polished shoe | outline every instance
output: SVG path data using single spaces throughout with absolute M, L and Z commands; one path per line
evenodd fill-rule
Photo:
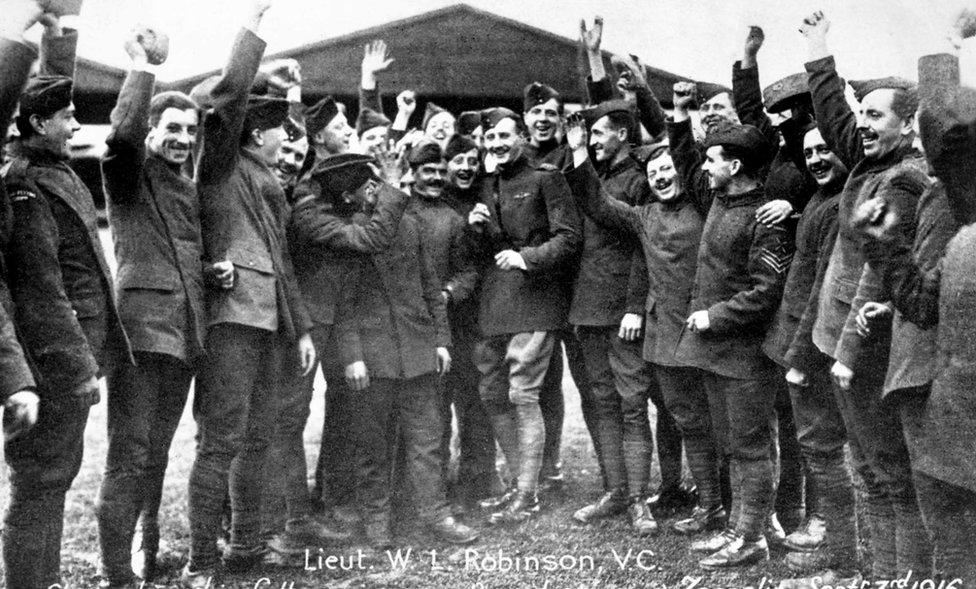
M 789 534 L 801 528 L 806 518 L 806 510 L 802 507 L 784 507 L 775 509 L 776 516 L 783 529 Z
M 723 506 L 720 504 L 710 508 L 699 506 L 695 507 L 690 517 L 677 521 L 672 524 L 672 529 L 679 534 L 689 535 L 724 528 L 727 522 L 728 516 Z
M 219 580 L 218 572 L 216 568 L 204 569 L 197 571 L 190 570 L 189 563 L 180 572 L 179 582 L 181 589 L 217 589 Z
M 856 563 L 852 556 L 839 556 L 840 550 L 829 551 L 820 549 L 811 551 L 799 552 L 790 552 L 785 556 L 784 561 L 790 571 L 799 574 L 820 572 L 826 570 L 837 570 L 854 571 Z M 849 554 L 854 554 L 854 548 L 850 546 Z
M 803 552 L 807 552 L 816 550 L 822 546 L 826 537 L 826 521 L 822 516 L 814 514 L 808 519 L 804 525 L 786 537 L 784 541 L 784 546 L 791 551 Z
M 379 551 L 388 550 L 393 548 L 394 544 L 390 527 L 388 522 L 370 522 L 365 525 L 365 535 L 367 543 L 372 549 Z
M 482 510 L 493 511 L 503 508 L 514 498 L 518 491 L 517 487 L 513 485 L 503 492 L 503 493 L 489 497 L 479 501 L 478 505 Z
M 693 485 L 679 484 L 660 488 L 658 492 L 647 499 L 647 505 L 657 517 L 665 518 L 669 517 L 682 510 L 693 508 L 698 500 L 697 488 Z
M 618 515 L 627 510 L 628 505 L 626 497 L 624 493 L 619 491 L 605 493 L 596 502 L 585 506 L 577 510 L 572 517 L 576 522 L 583 524 L 591 523 L 598 520 Z
M 319 519 L 312 517 L 305 517 L 296 519 L 288 520 L 285 525 L 285 533 L 289 536 L 296 540 L 311 544 L 325 544 L 335 542 L 341 542 L 349 540 L 351 533 L 347 531 L 331 527 Z
M 225 550 L 222 560 L 225 570 L 231 573 L 241 573 L 246 572 L 261 564 L 268 552 L 268 547 L 263 542 L 262 544 L 251 546 L 244 546 L 232 544 Z
M 638 536 L 647 536 L 656 534 L 658 531 L 658 524 L 653 515 L 649 507 L 643 499 L 636 499 L 630 503 L 627 509 L 630 517 L 632 528 L 637 532 Z
M 509 501 L 502 510 L 492 513 L 489 522 L 492 524 L 516 524 L 521 523 L 535 516 L 540 510 L 540 503 L 536 491 L 525 491 L 517 490 L 510 503 Z
M 435 522 L 428 524 L 428 531 L 439 540 L 446 543 L 461 545 L 471 544 L 480 537 L 477 531 L 459 522 L 452 515 Z
M 763 536 L 754 541 L 748 541 L 740 535 L 736 535 L 734 540 L 718 551 L 700 560 L 699 565 L 706 569 L 716 569 L 743 566 L 769 560 L 769 548 L 766 540 Z
M 736 540 L 739 536 L 732 528 L 726 528 L 706 538 L 701 539 L 691 543 L 688 549 L 692 552 L 703 554 L 710 554 L 720 550 Z
M 764 535 L 767 541 L 769 547 L 779 549 L 784 548 L 786 534 L 779 522 L 776 514 L 773 513 L 768 517 L 764 531 Z

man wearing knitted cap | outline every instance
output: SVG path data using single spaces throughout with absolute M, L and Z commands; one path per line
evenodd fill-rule
M 887 78 L 853 84 L 861 110 L 856 116 L 845 99 L 842 84 L 825 41 L 830 22 L 820 11 L 805 18 L 800 29 L 808 43 L 810 60 L 806 64 L 816 117 L 825 140 L 851 171 L 840 197 L 838 217 L 839 231 L 826 271 L 813 336 L 814 345 L 834 361 L 831 372 L 852 451 L 855 469 L 861 474 L 867 488 L 866 513 L 870 534 L 873 577 L 888 580 L 909 571 L 925 576 L 931 565 L 931 550 L 918 508 L 909 460 L 896 403 L 882 401 L 891 337 L 891 313 L 880 314 L 872 321 L 868 335 L 859 334 L 856 321 L 858 311 L 867 302 L 888 300 L 878 270 L 864 259 L 860 236 L 851 225 L 853 212 L 860 203 L 875 195 L 887 200 L 916 202 L 929 183 L 922 160 L 912 146 L 914 137 L 913 124 L 919 98 L 915 86 L 903 79 Z
M 473 251 L 478 261 L 486 266 L 480 305 L 480 321 L 484 339 L 476 352 L 476 363 L 482 376 L 480 393 L 493 422 L 495 436 L 516 479 L 507 493 L 482 503 L 483 507 L 495 510 L 490 519 L 496 523 L 521 523 L 539 511 L 537 486 L 546 432 L 539 406 L 539 392 L 546 375 L 555 342 L 554 332 L 566 324 L 569 303 L 568 280 L 569 265 L 582 244 L 581 221 L 565 181 L 551 165 L 531 163 L 525 151 L 521 122 L 515 113 L 501 107 L 484 111 L 482 119 L 487 156 L 497 170 L 483 185 L 480 202 L 469 215 Z
M 346 153 L 319 160 L 308 174 L 318 196 L 307 194 L 295 201 L 288 229 L 288 242 L 295 264 L 296 279 L 312 319 L 312 339 L 319 353 L 323 373 L 328 384 L 321 447 L 315 473 L 314 500 L 323 502 L 326 508 L 341 510 L 352 501 L 352 452 L 345 431 L 345 385 L 335 341 L 335 317 L 342 291 L 350 281 L 351 269 L 361 259 L 389 248 L 409 199 L 400 191 L 377 179 L 372 169 L 376 159 L 360 154 Z M 301 409 L 302 413 L 293 412 L 287 419 L 284 435 L 289 437 L 289 459 L 294 470 L 288 476 L 304 471 L 304 449 L 301 438 L 314 383 L 314 373 L 294 384 L 291 404 Z M 297 524 L 286 525 L 286 539 L 300 536 Z M 301 511 L 302 502 L 296 502 L 297 509 L 289 508 L 290 518 Z M 364 213 L 364 202 L 372 199 L 368 214 Z
M 3 448 L 10 472 L 11 499 L 2 535 L 6 587 L 22 589 L 53 586 L 60 582 L 60 550 L 65 494 L 81 466 L 84 432 L 90 406 L 99 401 L 99 378 L 132 359 L 112 295 L 111 277 L 97 231 L 96 208 L 88 189 L 68 165 L 69 141 L 80 127 L 75 119 L 72 91 L 77 33 L 60 27 L 57 17 L 42 14 L 36 3 L 15 3 L 4 6 L 4 48 L 9 50 L 8 35 L 21 42 L 23 32 L 39 20 L 44 24 L 40 75 L 30 80 L 20 97 L 20 111 L 16 121 L 20 137 L 12 146 L 12 158 L 3 171 L 3 182 L 12 212 L 10 242 L 7 251 L 9 285 L 24 353 L 30 360 L 37 383 L 36 399 L 19 390 L 7 401 L 5 414 L 18 422 Z M 9 115 L 11 92 L 20 89 L 18 69 L 30 63 L 29 53 L 4 54 L 4 112 Z
M 189 508 L 191 535 L 190 560 L 180 577 L 185 587 L 203 587 L 217 574 L 220 561 L 216 543 L 225 493 L 229 485 L 233 516 L 230 544 L 223 563 L 231 570 L 245 570 L 261 560 L 264 547 L 260 537 L 260 502 L 265 458 L 278 414 L 277 385 L 283 366 L 299 366 L 305 374 L 314 368 L 315 353 L 309 333 L 311 323 L 296 285 L 285 240 L 287 206 L 282 188 L 271 170 L 275 164 L 278 150 L 286 135 L 282 125 L 288 116 L 289 102 L 280 98 L 247 96 L 266 44 L 255 33 L 272 0 L 254 0 L 247 23 L 234 44 L 232 67 L 227 67 L 211 93 L 213 105 L 205 117 L 197 180 L 205 260 L 229 260 L 233 266 L 218 290 L 208 291 L 207 363 L 198 378 L 196 416 L 200 430 L 196 457 L 190 476 Z
M 647 411 L 649 389 L 654 384 L 653 375 L 641 355 L 642 346 L 636 333 L 631 332 L 619 337 L 621 323 L 628 309 L 627 290 L 620 285 L 628 283 L 636 241 L 614 235 L 587 216 L 584 220 L 584 243 L 569 316 L 581 346 L 590 383 L 589 390 L 580 394 L 583 412 L 603 474 L 605 493 L 598 501 L 575 512 L 573 518 L 582 524 L 627 512 L 638 536 L 657 532 L 657 524 L 645 502 L 651 466 L 652 440 Z M 589 144 L 599 168 L 601 191 L 631 206 L 640 205 L 650 198 L 650 190 L 641 167 L 630 155 L 630 134 L 635 125 L 630 105 L 625 100 L 612 100 L 582 112 L 589 130 Z M 574 130 L 571 144 L 575 162 L 583 163 L 587 156 L 581 130 Z
M 422 522 L 438 540 L 455 544 L 469 544 L 479 537 L 475 531 L 456 521 L 448 509 L 439 454 L 442 421 L 438 377 L 451 370 L 450 335 L 442 283 L 438 277 L 438 265 L 447 266 L 443 244 L 436 243 L 436 228 L 425 228 L 414 213 L 402 216 L 390 249 L 359 260 L 352 279 L 353 288 L 345 288 L 337 316 L 338 354 L 345 368 L 345 381 L 350 392 L 348 433 L 356 445 L 356 497 L 369 545 L 378 551 L 392 547 L 391 502 L 393 463 L 397 441 L 402 440 L 406 472 Z M 439 146 L 431 143 L 415 146 L 410 161 L 418 175 L 416 190 L 425 198 L 439 197 L 443 190 L 444 165 Z M 372 197 L 363 203 L 369 211 L 373 204 Z
M 773 491 L 773 389 L 770 381 L 776 376 L 772 363 L 759 348 L 778 304 L 793 251 L 787 231 L 782 225 L 765 226 L 757 222 L 755 212 L 765 201 L 760 171 L 771 146 L 756 127 L 727 123 L 715 127 L 706 140 L 704 158 L 694 145 L 688 112 L 693 97 L 683 82 L 675 85 L 675 113 L 669 129 L 671 151 L 686 191 L 705 206 L 710 202 L 702 236 L 695 278 L 695 293 L 690 304 L 686 327 L 678 343 L 676 356 L 685 364 L 699 368 L 713 418 L 713 428 L 721 451 L 729 461 L 733 508 L 727 528 L 711 537 L 692 543 L 691 550 L 706 555 L 699 564 L 706 569 L 739 566 L 767 559 L 770 552 L 763 532 L 770 517 Z

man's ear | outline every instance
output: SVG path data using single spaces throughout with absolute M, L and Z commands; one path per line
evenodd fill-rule
M 731 176 L 735 176 L 741 172 L 743 166 L 741 160 L 736 158 L 731 160 L 729 167 Z
M 914 113 L 903 119 L 901 124 L 900 133 L 903 137 L 912 133 L 916 131 L 915 123 L 916 117 L 916 113 Z
M 264 143 L 263 131 L 259 128 L 255 128 L 251 130 L 251 139 L 254 144 L 259 147 L 263 147 Z
M 29 117 L 29 121 L 35 133 L 39 135 L 46 135 L 46 131 L 44 129 L 44 125 L 45 119 L 35 113 Z

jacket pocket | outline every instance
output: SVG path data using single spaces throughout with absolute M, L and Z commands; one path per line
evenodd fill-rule
M 178 286 L 178 279 L 169 272 L 162 273 L 158 270 L 141 266 L 126 265 L 119 268 L 117 280 L 118 291 L 129 289 L 145 289 L 170 292 L 175 291 Z
M 236 266 L 253 270 L 260 273 L 269 274 L 274 274 L 274 268 L 273 263 L 269 255 L 262 246 L 246 245 L 234 245 L 227 253 L 227 259 Z
M 846 304 L 850 305 L 856 295 L 858 287 L 858 283 L 841 279 L 837 279 L 835 282 L 835 286 L 833 296 L 838 300 Z

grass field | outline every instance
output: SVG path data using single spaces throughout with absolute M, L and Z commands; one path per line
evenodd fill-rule
M 597 466 L 579 411 L 579 398 L 567 374 L 564 392 L 567 407 L 563 454 L 567 483 L 564 494 L 548 499 L 541 517 L 514 531 L 489 528 L 477 519 L 468 521 L 482 530 L 482 539 L 469 552 L 428 542 L 423 536 L 408 537 L 400 555 L 407 561 L 394 564 L 385 556 L 357 567 L 355 546 L 332 550 L 350 570 L 303 570 L 303 566 L 265 568 L 240 577 L 226 577 L 223 586 L 236 589 L 273 589 L 386 587 L 436 589 L 526 588 L 555 589 L 667 587 L 701 588 L 730 587 L 774 588 L 788 574 L 776 552 L 770 562 L 732 572 L 709 573 L 697 568 L 697 558 L 687 551 L 690 539 L 673 534 L 663 526 L 661 535 L 648 539 L 636 539 L 623 518 L 584 528 L 571 522 L 572 511 L 600 495 Z M 97 586 L 98 546 L 94 507 L 106 455 L 105 400 L 94 408 L 87 428 L 84 464 L 67 499 L 62 557 L 64 586 L 81 589 Z M 187 408 L 174 440 L 161 512 L 161 576 L 146 587 L 172 587 L 186 559 L 189 541 L 186 511 L 187 480 L 194 453 L 195 425 Z M 306 449 L 311 464 L 317 455 L 322 413 L 323 384 L 320 378 L 313 402 L 312 418 L 306 430 Z M 5 465 L 0 467 L 0 509 L 7 507 L 7 483 Z M 310 564 L 317 565 L 319 555 L 327 565 L 329 554 L 311 554 Z M 537 558 L 539 570 L 531 570 Z

